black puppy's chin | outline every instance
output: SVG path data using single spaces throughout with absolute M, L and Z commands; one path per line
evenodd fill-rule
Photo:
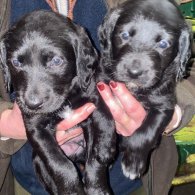
M 31 115 L 38 114 L 51 114 L 59 112 L 64 106 L 66 103 L 65 98 L 58 99 L 55 101 L 44 101 L 39 105 L 32 106 L 31 104 L 29 107 L 29 102 L 28 104 L 25 100 L 24 102 L 24 98 L 16 98 L 16 101 L 22 111 L 27 114 L 33 114 Z
M 124 73 L 120 73 L 122 74 L 116 73 L 116 75 L 111 77 L 113 78 L 113 80 L 120 82 L 125 83 L 127 87 L 129 90 L 136 89 L 148 89 L 154 86 L 159 82 L 161 77 L 160 72 L 155 72 L 155 71 L 148 73 L 150 72 L 147 72 L 144 74 L 137 76 L 133 76 L 129 75 L 127 71 Z

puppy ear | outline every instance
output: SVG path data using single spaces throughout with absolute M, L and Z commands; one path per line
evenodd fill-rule
M 77 70 L 78 80 L 80 86 L 83 91 L 86 91 L 91 83 L 95 70 L 98 66 L 98 55 L 96 50 L 93 46 L 86 32 L 82 27 L 78 27 L 77 35 L 78 39 L 75 39 L 75 35 L 74 38 L 74 47 L 76 58 L 76 66 Z
M 4 76 L 4 79 L 7 91 L 9 92 L 10 90 L 11 77 L 10 74 L 9 69 L 7 65 L 6 58 L 6 48 L 4 42 L 4 40 L 1 40 L 0 43 L 0 70 L 1 68 Z
M 118 9 L 114 9 L 116 10 L 111 10 L 105 17 L 103 22 L 100 26 L 98 30 L 98 35 L 100 43 L 101 51 L 101 60 L 103 60 L 102 64 L 103 63 L 109 63 L 109 62 L 112 58 L 112 43 L 111 41 L 113 32 L 117 21 L 120 15 L 120 10 Z
M 177 80 L 179 80 L 185 76 L 186 68 L 186 67 L 191 55 L 191 34 L 189 30 L 189 29 L 185 28 L 187 29 L 184 29 L 181 33 L 179 40 L 179 49 L 177 57 L 178 58 L 177 60 L 179 64 L 179 68 L 177 74 Z

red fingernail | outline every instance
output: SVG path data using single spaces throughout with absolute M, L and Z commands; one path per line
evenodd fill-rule
M 100 91 L 102 91 L 106 88 L 105 87 L 103 83 L 98 83 L 97 86 Z
M 117 83 L 113 81 L 109 81 L 111 82 L 109 83 L 112 88 L 116 88 L 117 87 Z

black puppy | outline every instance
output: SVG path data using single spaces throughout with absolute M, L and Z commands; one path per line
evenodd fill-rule
M 110 114 L 99 98 L 96 89 L 96 73 L 99 61 L 98 56 L 83 28 L 74 24 L 68 19 L 51 12 L 41 11 L 36 11 L 24 17 L 3 36 L 1 43 L 1 60 L 6 82 L 9 88 L 11 82 L 16 93 L 16 100 L 22 112 L 27 133 L 27 137 L 33 148 L 33 159 L 36 172 L 46 189 L 51 194 L 59 195 L 70 194 L 110 194 L 111 192 L 108 186 L 107 175 L 107 168 L 114 158 L 116 151 L 116 139 L 114 122 Z M 69 110 L 77 108 L 87 102 L 92 102 L 96 104 L 97 108 L 89 118 L 80 125 L 84 130 L 84 135 L 86 142 L 86 152 L 84 153 L 85 167 L 84 182 L 81 180 L 73 162 L 62 152 L 55 139 L 55 126 Z M 80 159 L 79 155 L 76 159 Z
M 145 172 L 149 156 L 151 152 L 159 143 L 161 135 L 165 128 L 171 120 L 176 102 L 175 92 L 176 80 L 182 77 L 184 73 L 186 64 L 190 56 L 190 36 L 189 29 L 174 0 L 165 0 L 161 1 L 157 0 L 119 0 L 112 3 L 113 7 L 107 14 L 102 25 L 99 29 L 99 34 L 102 53 L 101 60 L 101 64 L 103 71 L 109 78 L 108 80 L 112 80 L 126 83 L 127 87 L 142 104 L 147 112 L 147 115 L 141 127 L 130 137 L 122 138 L 122 144 L 121 149 L 123 153 L 122 165 L 124 175 L 132 179 L 140 176 Z

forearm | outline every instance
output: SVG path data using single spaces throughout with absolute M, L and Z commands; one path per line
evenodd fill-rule
M 1 99 L 0 102 L 0 138 L 1 136 L 5 136 L 9 137 L 9 135 L 13 134 L 13 129 L 11 128 L 9 129 L 8 127 L 11 123 L 10 118 L 9 120 L 8 113 L 12 110 L 8 110 L 11 109 L 13 106 L 13 104 L 8 102 L 6 102 Z M 0 158 L 3 157 L 4 159 L 5 155 L 10 155 L 16 152 L 26 141 L 24 140 L 18 140 L 11 139 L 7 140 L 0 140 Z M 7 123 L 6 121 L 8 120 L 8 124 L 5 123 Z M 5 118 L 8 117 L 7 119 Z
M 3 122 L 4 122 L 5 115 L 4 117 L 4 115 L 7 111 L 8 110 L 13 108 L 13 103 L 5 101 L 0 97 L 0 137 L 5 136 L 4 133 L 4 126 L 5 126 Z
M 12 109 L 8 109 L 4 110 L 1 114 L 0 123 L 0 130 L 1 136 L 16 139 L 26 139 L 26 134 L 23 120 L 20 109 L 19 108 L 17 104 L 15 102 Z
M 180 129 L 186 126 L 191 120 L 195 113 L 195 87 L 193 82 L 194 78 L 193 80 L 189 80 L 193 77 L 188 78 L 190 79 L 185 80 L 178 84 L 176 92 L 177 92 L 177 98 L 178 104 L 180 107 L 182 111 L 182 119 L 180 124 L 178 128 L 176 129 Z
M 16 152 L 25 142 L 24 140 L 16 140 L 10 139 L 8 140 L 0 140 L 0 156 L 4 158 L 5 158 L 5 155 L 10 155 Z M 14 106 L 11 103 L 0 100 L 0 132 L 0 136 L 7 136 L 6 129 L 2 127 L 5 125 L 1 125 L 1 124 L 4 120 L 4 114 L 6 114 L 7 109 L 11 108 Z
M 181 111 L 181 117 L 180 124 L 176 127 L 178 128 L 173 128 L 168 131 L 165 132 L 166 134 L 171 135 L 173 134 L 187 125 L 195 115 L 195 74 L 194 76 L 192 72 L 191 76 L 181 82 L 180 81 L 177 85 L 176 91 L 177 99 L 177 103 Z
M 6 109 L 1 113 L 0 118 L 0 139 L 4 141 L 5 139 L 3 138 L 7 138 L 11 137 L 9 136 L 11 132 L 10 133 L 11 129 L 9 127 L 10 123 L 9 122 L 9 114 L 11 111 L 10 109 Z

